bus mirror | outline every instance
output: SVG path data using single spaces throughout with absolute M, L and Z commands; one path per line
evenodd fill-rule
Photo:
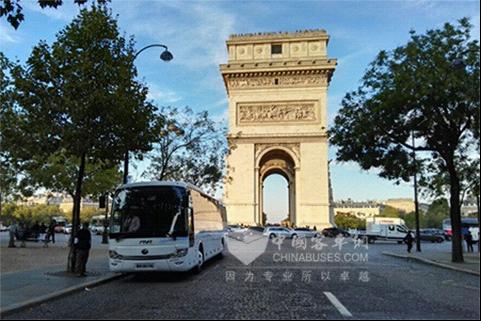
M 101 195 L 99 198 L 99 208 L 104 209 L 106 206 L 106 199 L 105 195 Z

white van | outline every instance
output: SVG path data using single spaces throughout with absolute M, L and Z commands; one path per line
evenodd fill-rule
M 406 236 L 409 231 L 405 224 L 405 220 L 398 218 L 372 217 L 374 218 L 366 218 L 366 231 L 364 235 L 360 235 L 360 237 L 366 237 L 369 243 L 373 243 L 377 240 L 386 240 L 396 241 L 400 244 Z

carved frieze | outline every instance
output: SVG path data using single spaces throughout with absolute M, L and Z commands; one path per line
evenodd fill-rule
M 242 89 L 265 88 L 279 88 L 302 87 L 312 87 L 327 86 L 327 76 L 322 74 L 307 74 L 305 75 L 293 75 L 271 76 L 238 77 L 227 78 L 228 87 L 231 89 Z
M 271 102 L 269 103 L 239 103 L 237 106 L 237 119 L 239 124 L 279 122 L 313 122 L 317 120 L 314 102 Z

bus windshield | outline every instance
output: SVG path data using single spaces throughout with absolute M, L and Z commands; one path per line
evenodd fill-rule
M 146 187 L 139 187 L 125 188 L 117 191 L 114 197 L 112 206 L 111 225 L 110 233 L 112 237 L 117 238 L 159 237 L 174 236 L 188 236 L 187 219 L 186 221 L 188 199 L 186 190 L 184 188 L 172 186 L 148 186 Z

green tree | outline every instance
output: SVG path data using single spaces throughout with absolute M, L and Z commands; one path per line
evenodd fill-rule
M 337 160 L 342 161 L 357 161 L 363 169 L 378 168 L 381 176 L 389 179 L 409 181 L 415 170 L 421 172 L 427 168 L 440 173 L 448 173 L 449 180 L 450 214 L 453 229 L 452 260 L 456 262 L 463 262 L 461 231 L 460 198 L 461 191 L 460 180 L 460 169 L 455 160 L 467 158 L 477 140 L 479 147 L 479 89 L 480 85 L 479 62 L 479 43 L 470 37 L 472 26 L 467 19 L 460 19 L 458 26 L 446 23 L 443 28 L 430 30 L 423 34 L 417 34 L 412 30 L 410 42 L 391 51 L 381 51 L 366 71 L 359 89 L 346 95 L 342 103 L 342 107 L 335 119 L 335 123 L 330 132 L 331 142 L 337 146 Z M 420 151 L 424 152 L 422 157 L 417 157 L 418 163 L 413 163 L 411 153 Z M 416 144 L 411 143 L 414 136 Z
M 80 214 L 81 222 L 90 222 L 91 218 L 94 216 L 100 216 L 100 215 L 104 216 L 106 211 L 101 209 L 89 207 L 86 207 L 82 209 Z
M 395 218 L 399 218 L 401 214 L 401 212 L 397 209 L 391 206 L 385 205 L 387 206 L 382 207 L 382 208 L 379 215 L 381 217 Z
M 23 179 L 29 181 L 24 183 L 24 185 L 33 185 L 45 188 L 53 192 L 67 192 L 73 199 L 75 196 L 76 178 L 78 173 L 79 158 L 73 156 L 67 157 L 63 151 L 49 155 L 41 167 L 33 167 L 28 170 L 28 175 Z M 113 189 L 121 182 L 122 176 L 118 166 L 111 162 L 107 163 L 90 159 L 86 159 L 85 170 L 81 197 L 89 196 L 96 198 L 104 193 Z
M 337 226 L 344 229 L 365 229 L 366 227 L 366 221 L 357 217 L 354 215 L 350 213 L 339 213 L 335 215 L 335 222 L 336 226 Z
M 416 220 L 415 213 L 413 210 L 412 212 L 406 213 L 402 212 L 399 216 L 402 220 L 403 219 L 407 227 L 411 229 L 415 229 L 416 227 Z M 426 217 L 422 211 L 420 211 L 419 220 L 419 224 L 420 228 L 424 228 L 428 227 L 426 223 Z
M 53 216 L 63 216 L 63 213 L 57 205 L 40 204 L 31 206 L 25 205 L 22 204 L 18 205 L 14 203 L 6 203 L 0 216 L 1 221 L 7 224 L 11 224 L 13 220 L 21 221 L 26 223 L 28 225 L 32 225 L 36 222 L 48 224 Z
M 426 228 L 441 228 L 443 220 L 449 217 L 450 210 L 448 200 L 444 198 L 439 198 L 441 199 L 434 200 L 428 209 L 425 215 L 425 220 Z
M 53 155 L 65 157 L 76 170 L 72 221 L 75 234 L 80 215 L 80 203 L 88 164 L 105 164 L 109 168 L 120 163 L 126 150 L 140 153 L 149 151 L 155 137 L 154 124 L 154 107 L 146 102 L 147 88 L 135 80 L 137 73 L 133 63 L 134 49 L 134 39 L 127 40 L 119 34 L 117 22 L 106 8 L 101 6 L 92 6 L 91 10 L 83 9 L 73 21 L 57 34 L 55 42 L 50 46 L 45 42 L 40 42 L 33 50 L 27 61 L 27 69 L 17 65 L 12 71 L 16 93 L 17 106 L 0 115 L 9 123 L 17 126 L 3 126 L 1 134 L 3 148 L 15 162 L 20 162 L 23 169 L 33 171 L 45 166 Z M 70 252 L 69 269 L 73 270 L 75 257 Z
M 25 186 L 22 186 L 19 178 L 25 173 L 20 173 L 15 163 L 8 152 L 1 148 L 0 151 L 0 213 L 2 210 L 2 202 L 15 200 L 19 198 L 22 194 L 31 195 L 33 191 L 27 190 Z M 11 125 L 5 118 L 4 116 L 14 109 L 15 103 L 14 95 L 16 91 L 12 85 L 12 79 L 9 71 L 14 64 L 11 63 L 4 54 L 0 52 L 0 64 L 1 68 L 0 73 L 0 115 L 3 115 L 0 119 L 0 132 L 4 132 L 7 127 Z M 0 136 L 0 146 L 3 145 L 2 136 Z
M 0 17 L 5 16 L 8 23 L 13 27 L 17 29 L 24 20 L 23 8 L 21 4 L 22 0 L 1 0 L 0 5 Z M 57 8 L 63 4 L 63 0 L 37 0 L 37 1 L 41 8 Z M 88 0 L 71 0 L 80 6 L 88 2 Z M 105 4 L 111 0 L 93 0 L 93 2 L 97 2 L 99 4 Z
M 206 111 L 195 113 L 188 106 L 181 110 L 173 107 L 162 107 L 161 114 L 164 118 L 161 134 L 150 157 L 152 162 L 145 176 L 160 180 L 174 180 L 187 182 L 202 188 L 207 192 L 214 193 L 223 178 L 225 155 L 227 151 L 227 145 L 225 135 L 225 129 L 209 117 Z

